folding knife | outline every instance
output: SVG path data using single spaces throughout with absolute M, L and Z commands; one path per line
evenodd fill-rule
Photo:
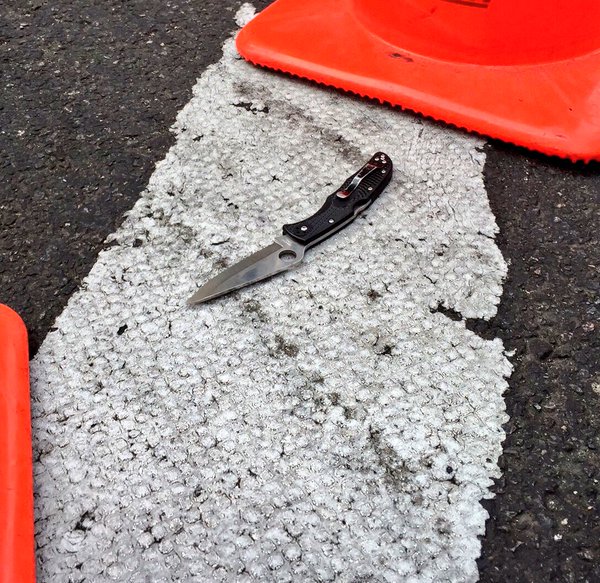
M 393 164 L 388 155 L 379 151 L 358 171 L 346 179 L 342 186 L 329 196 L 321 208 L 313 215 L 305 220 L 283 226 L 283 233 L 270 245 L 226 269 L 203 285 L 188 301 L 189 305 L 205 302 L 272 276 L 297 266 L 302 260 L 307 249 L 327 238 L 351 222 L 375 200 L 388 184 L 392 176 Z

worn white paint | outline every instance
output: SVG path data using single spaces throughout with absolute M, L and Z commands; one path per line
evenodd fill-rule
M 252 67 L 238 58 L 230 40 L 219 63 L 206 71 L 176 123 L 177 143 L 156 170 L 146 190 L 56 324 L 32 365 L 38 559 L 40 582 L 279 581 L 474 582 L 486 514 L 480 504 L 497 472 L 505 417 L 502 395 L 510 369 L 499 340 L 484 341 L 459 323 L 431 310 L 441 302 L 471 318 L 494 316 L 506 267 L 493 238 L 497 229 L 483 188 L 481 140 L 400 112 Z M 309 253 L 300 269 L 195 309 L 185 307 L 187 297 L 226 262 L 234 261 L 269 243 L 281 224 L 307 216 L 351 172 L 379 148 L 395 160 L 395 179 L 364 217 Z

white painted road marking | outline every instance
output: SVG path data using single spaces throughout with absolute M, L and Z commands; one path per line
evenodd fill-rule
M 155 172 L 145 192 L 60 318 L 32 364 L 37 530 L 40 581 L 204 581 L 474 581 L 486 514 L 480 505 L 495 475 L 503 437 L 505 376 L 511 371 L 500 341 L 485 341 L 431 308 L 443 303 L 470 318 L 494 315 L 506 267 L 493 239 L 496 228 L 483 185 L 481 141 L 420 119 L 252 67 L 237 57 L 232 41 L 226 44 L 223 59 L 202 76 L 175 126 L 178 141 Z M 269 243 L 282 224 L 310 215 L 339 182 L 378 149 L 389 153 L 395 163 L 395 179 L 363 218 L 309 253 L 301 268 L 196 309 L 185 307 L 185 299 L 228 261 L 236 260 Z

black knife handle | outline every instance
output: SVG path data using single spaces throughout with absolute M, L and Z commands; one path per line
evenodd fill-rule
M 379 151 L 357 172 L 349 177 L 342 186 L 327 198 L 324 204 L 314 215 L 300 222 L 283 225 L 283 234 L 306 246 L 313 245 L 336 232 L 350 222 L 377 198 L 388 184 L 392 176 L 393 164 L 388 155 Z

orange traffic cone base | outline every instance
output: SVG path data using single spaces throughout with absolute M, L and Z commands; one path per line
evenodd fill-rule
M 0 583 L 35 583 L 35 577 L 32 467 L 28 346 L 26 328 L 19 316 L 7 306 L 0 304 Z
M 600 26 L 600 4 L 596 0 L 558 1 L 550 5 L 544 0 L 306 0 L 278 0 L 253 19 L 238 35 L 237 46 L 241 55 L 255 64 L 278 70 L 402 107 L 469 130 L 551 155 L 585 161 L 600 160 Z

